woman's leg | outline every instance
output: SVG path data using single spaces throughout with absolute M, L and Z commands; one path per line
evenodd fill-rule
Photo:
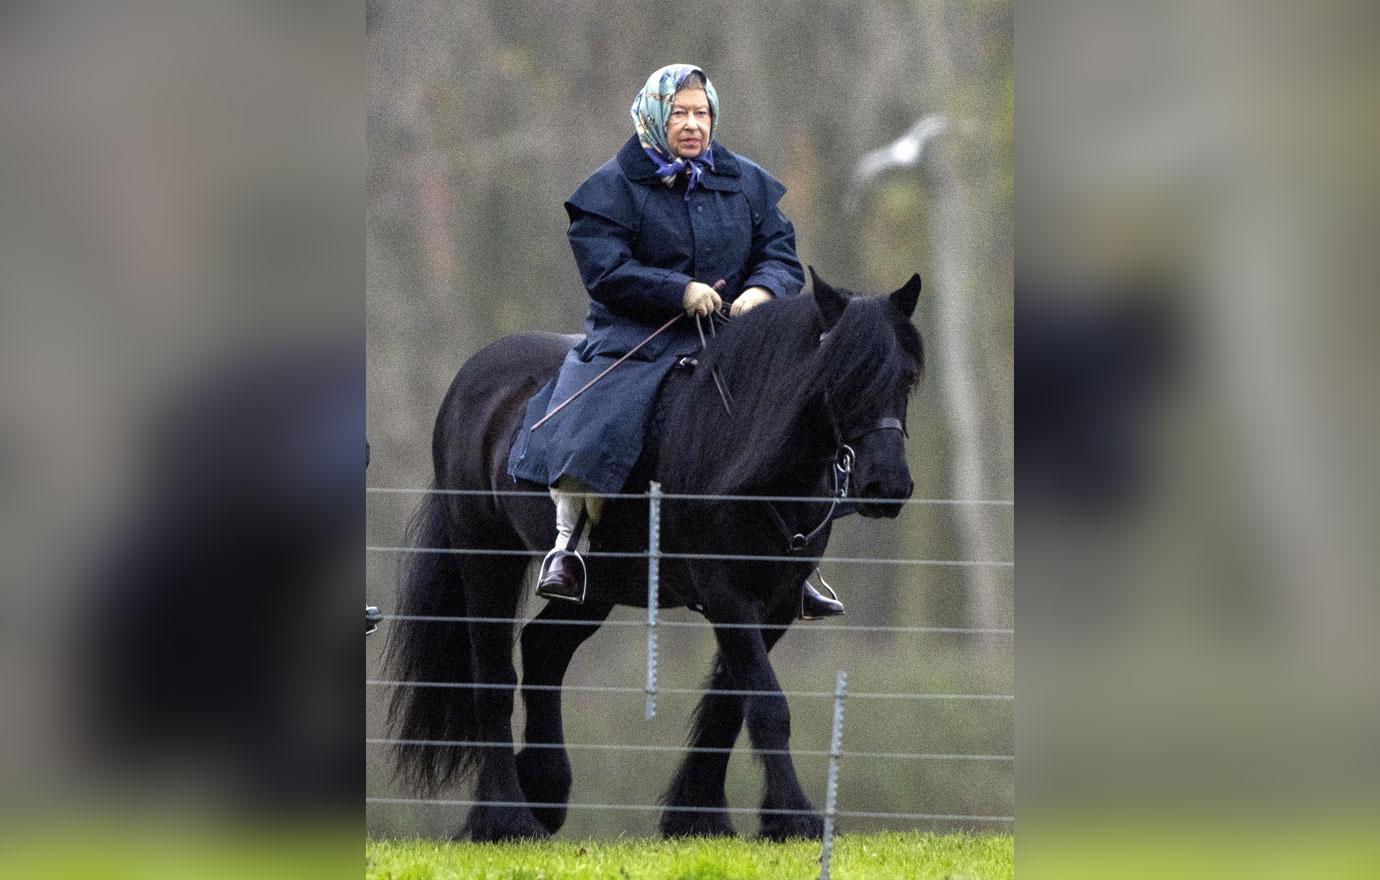
M 583 602 L 585 594 L 586 578 L 585 565 L 581 553 L 589 550 L 589 532 L 598 521 L 602 511 L 603 498 L 589 493 L 588 487 L 568 476 L 562 478 L 549 490 L 556 508 L 557 537 L 555 545 L 544 559 L 538 576 L 537 593 L 546 598 Z

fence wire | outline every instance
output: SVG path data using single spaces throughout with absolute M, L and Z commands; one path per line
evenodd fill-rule
M 544 685 L 483 682 L 444 682 L 367 680 L 365 685 L 373 687 L 411 687 L 418 688 L 553 691 L 592 693 L 645 694 L 645 688 L 601 685 Z M 780 691 L 737 689 L 696 688 L 658 688 L 659 693 L 679 695 L 750 696 L 781 696 L 789 698 L 834 698 L 831 691 Z M 931 701 L 938 700 L 1011 702 L 1015 695 L 997 694 L 911 693 L 872 693 L 850 693 L 850 698 Z
M 653 753 L 676 753 L 733 754 L 734 747 L 681 746 L 617 743 L 538 743 L 522 743 L 523 749 L 551 749 L 581 751 L 619 751 Z M 842 758 L 893 760 L 1012 762 L 1015 758 L 1011 755 L 953 754 L 935 753 L 856 751 L 841 750 L 838 755 Z M 473 748 L 514 748 L 513 742 L 453 740 L 403 739 L 382 737 L 364 739 L 367 745 Z M 754 749 L 754 755 L 828 757 L 832 754 L 829 750 L 791 748 L 787 749 Z
M 784 555 L 694 553 L 661 552 L 658 558 L 703 561 L 786 562 L 798 563 L 807 558 L 820 563 L 879 565 L 907 565 L 949 567 L 982 567 L 1013 568 L 1015 562 L 1002 560 L 961 560 L 897 559 L 862 557 L 807 557 Z M 523 549 L 407 547 L 397 546 L 369 545 L 364 549 L 371 553 L 460 555 L 489 556 L 525 556 L 532 558 L 544 556 L 546 552 Z M 645 551 L 591 551 L 580 553 L 587 558 L 614 558 L 646 559 L 650 555 Z
M 789 629 L 793 632 L 852 632 L 955 635 L 1014 635 L 1012 628 L 975 628 L 932 626 L 909 626 L 829 624 L 812 623 L 807 625 L 734 623 L 714 623 L 706 620 L 696 621 L 668 621 L 663 618 L 657 622 L 657 626 L 688 629 L 757 629 L 766 630 Z M 597 622 L 569 619 L 540 619 L 533 617 L 444 616 L 384 614 L 379 620 L 403 622 L 504 624 L 524 625 L 531 623 L 540 626 L 554 625 L 634 627 L 643 628 L 647 626 L 646 621 L 632 620 L 606 620 Z
M 550 498 L 549 491 L 538 490 L 410 488 L 406 487 L 366 487 L 366 492 L 372 494 L 463 496 L 530 497 Z M 663 493 L 659 496 L 664 500 L 746 502 L 797 503 L 829 504 L 831 498 L 818 496 L 780 496 L 725 494 Z M 1014 507 L 1014 499 L 979 499 L 911 498 L 907 499 L 867 499 L 868 504 L 885 505 Z M 567 492 L 572 497 L 593 497 L 623 500 L 649 500 L 650 493 L 617 493 Z
M 590 809 L 614 811 L 668 811 L 694 813 L 703 812 L 762 815 L 818 815 L 812 810 L 782 808 L 668 806 L 661 804 L 612 804 L 579 802 L 561 803 L 522 801 L 496 801 L 488 800 L 367 797 L 366 804 L 454 806 L 526 807 L 532 809 Z M 992 822 L 1008 823 L 1015 821 L 1013 816 L 996 816 L 838 810 L 835 814 L 840 817 L 908 820 L 913 821 Z

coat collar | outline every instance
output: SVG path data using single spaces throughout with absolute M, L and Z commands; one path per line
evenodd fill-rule
M 643 150 L 635 134 L 618 151 L 616 158 L 622 172 L 628 179 L 638 183 L 662 185 L 655 165 Z M 739 191 L 740 166 L 736 157 L 716 141 L 711 141 L 714 157 L 714 169 L 707 169 L 700 179 L 700 184 L 710 189 L 724 191 Z

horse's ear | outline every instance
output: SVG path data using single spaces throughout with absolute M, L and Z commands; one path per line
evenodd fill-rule
M 922 282 L 919 274 L 914 274 L 904 286 L 891 294 L 889 298 L 892 304 L 903 314 L 908 318 L 912 317 L 922 288 Z
M 811 265 L 808 269 L 811 278 L 814 300 L 824 319 L 826 332 L 834 326 L 841 316 L 847 304 L 847 297 L 833 288 L 818 276 Z

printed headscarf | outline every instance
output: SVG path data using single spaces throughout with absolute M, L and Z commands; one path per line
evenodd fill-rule
M 699 156 L 688 160 L 676 155 L 669 145 L 666 132 L 674 95 L 692 73 L 698 73 L 704 79 L 704 89 L 710 108 L 712 129 L 710 135 L 717 135 L 719 120 L 719 105 L 716 91 L 701 68 L 687 64 L 672 64 L 659 69 L 650 76 L 635 98 L 630 109 L 639 141 L 644 151 L 655 164 L 663 182 L 672 183 L 680 172 L 686 171 L 688 179 L 686 196 L 697 185 L 704 169 L 714 167 L 710 145 Z

